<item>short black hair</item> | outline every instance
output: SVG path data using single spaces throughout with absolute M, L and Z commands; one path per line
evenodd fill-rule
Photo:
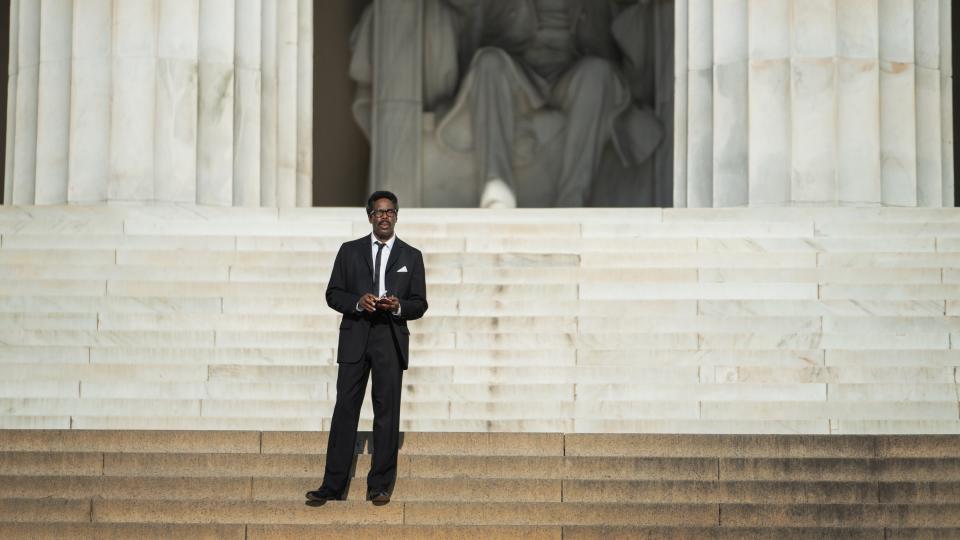
M 389 191 L 379 190 L 371 194 L 367 201 L 366 207 L 366 211 L 368 215 L 373 211 L 373 206 L 375 201 L 381 199 L 389 199 L 393 204 L 395 209 L 399 212 L 399 205 L 398 200 L 395 194 Z

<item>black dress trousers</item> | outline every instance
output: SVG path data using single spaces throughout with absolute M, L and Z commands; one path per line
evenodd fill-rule
M 348 482 L 356 445 L 358 421 L 368 378 L 372 372 L 372 397 L 374 413 L 373 434 L 373 458 L 367 481 L 368 489 L 389 489 L 396 477 L 399 441 L 399 424 L 403 370 L 388 315 L 374 315 L 361 361 L 356 363 L 341 363 L 338 370 L 336 402 L 332 419 L 327 450 L 327 458 L 323 486 L 343 497 Z

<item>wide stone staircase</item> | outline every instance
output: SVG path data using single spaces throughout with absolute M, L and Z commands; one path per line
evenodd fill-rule
M 495 538 L 604 539 L 616 538 L 761 539 L 837 538 L 874 539 L 927 539 L 960 538 L 960 437 L 947 435 L 906 436 L 487 433 L 404 433 L 398 479 L 391 503 L 379 507 L 363 501 L 369 457 L 368 436 L 361 437 L 355 475 L 347 501 L 333 501 L 317 508 L 305 504 L 302 493 L 317 486 L 324 465 L 325 432 L 6 430 L 0 432 L 0 538 L 221 538 L 243 540 L 302 538 Z
M 751 209 L 560 209 L 496 211 L 457 209 L 401 209 L 398 234 L 425 252 L 430 306 L 427 317 L 412 324 L 411 369 L 405 374 L 402 419 L 404 431 L 455 431 L 870 434 L 885 433 L 960 433 L 958 386 L 960 311 L 960 213 L 953 209 L 759 208 Z M 333 407 L 338 316 L 324 302 L 325 285 L 338 245 L 370 231 L 361 209 L 273 209 L 73 206 L 69 207 L 3 207 L 0 216 L 0 428 L 113 429 L 325 430 Z M 371 415 L 368 404 L 361 426 L 369 430 Z
M 338 245 L 370 231 L 360 209 L 240 209 L 100 206 L 0 208 L 0 538 L 633 538 L 960 538 L 960 332 L 960 213 L 954 210 L 845 208 L 533 210 L 504 211 L 401 209 L 399 235 L 425 252 L 430 311 L 412 326 L 411 367 L 404 376 L 400 476 L 391 504 L 377 507 L 361 500 L 371 449 L 362 441 L 350 500 L 309 508 L 302 494 L 319 483 L 335 389 L 338 316 L 324 304 L 325 283 Z M 368 401 L 360 429 L 372 425 Z

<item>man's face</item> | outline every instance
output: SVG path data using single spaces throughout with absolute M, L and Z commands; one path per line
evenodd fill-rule
M 373 209 L 368 218 L 372 226 L 374 235 L 381 240 L 387 240 L 393 236 L 394 232 L 394 228 L 397 221 L 397 212 L 395 206 L 389 199 L 381 198 L 373 202 Z

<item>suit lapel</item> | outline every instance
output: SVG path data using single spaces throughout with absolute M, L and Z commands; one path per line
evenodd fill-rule
M 369 271 L 371 276 L 373 272 L 373 256 L 369 237 L 365 237 L 358 240 L 359 248 L 361 251 L 361 257 L 365 262 Z
M 384 283 L 390 293 L 396 296 L 397 292 L 393 289 L 392 276 L 390 273 L 398 261 L 405 244 L 397 237 L 390 252 L 387 263 L 384 270 L 386 273 Z
M 395 266 L 398 261 L 400 253 L 404 246 L 403 242 L 397 238 L 394 243 L 393 247 L 390 251 L 386 267 L 386 271 L 390 271 Z

